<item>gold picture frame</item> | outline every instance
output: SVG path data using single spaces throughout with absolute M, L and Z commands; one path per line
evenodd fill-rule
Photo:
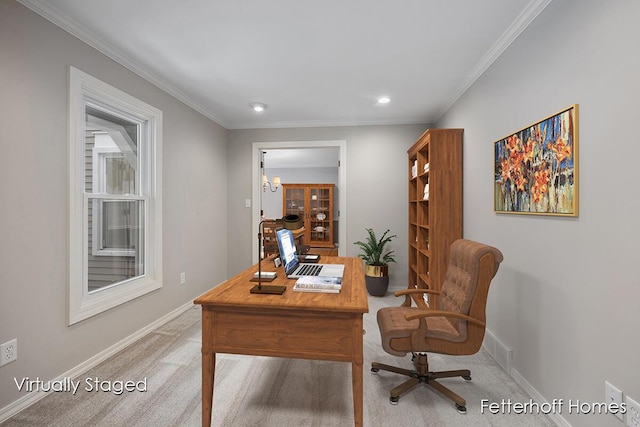
M 499 140 L 494 143 L 494 211 L 498 213 L 548 215 L 578 217 L 578 105 L 575 104 Z

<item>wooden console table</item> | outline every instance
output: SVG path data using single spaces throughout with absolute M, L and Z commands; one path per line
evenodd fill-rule
M 323 257 L 321 263 L 345 264 L 342 290 L 339 294 L 293 292 L 294 280 L 286 278 L 281 266 L 277 271 L 278 276 L 274 281 L 264 284 L 288 286 L 283 295 L 250 294 L 250 288 L 257 284 L 249 280 L 257 270 L 257 264 L 195 299 L 194 303 L 202 305 L 202 426 L 210 426 L 212 410 L 216 353 L 224 353 L 350 362 L 352 366 L 352 383 L 355 426 L 363 426 L 363 314 L 368 312 L 368 303 L 361 258 Z M 261 271 L 274 271 L 272 260 L 264 260 Z

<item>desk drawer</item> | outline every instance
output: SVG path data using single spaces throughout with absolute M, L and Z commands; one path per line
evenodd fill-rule
M 362 315 L 331 313 L 330 315 L 324 314 L 288 312 L 284 311 L 279 313 L 255 311 L 249 312 L 227 311 L 217 311 L 213 311 L 212 349 L 202 349 L 216 353 L 229 353 L 322 360 L 351 361 L 354 357 L 354 330 L 359 329 L 360 338 L 362 334 Z

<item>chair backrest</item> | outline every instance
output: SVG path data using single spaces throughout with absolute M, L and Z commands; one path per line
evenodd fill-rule
M 499 265 L 503 259 L 502 253 L 497 249 L 491 246 L 465 239 L 456 240 L 450 247 L 449 263 L 444 283 L 441 285 L 440 294 L 438 298 L 438 309 L 465 314 L 482 322 L 486 322 L 486 314 L 485 310 L 490 282 L 497 272 Z M 458 332 L 462 340 L 472 339 L 481 343 L 484 336 L 484 329 L 463 320 L 447 319 Z M 473 337 L 469 335 L 473 333 Z

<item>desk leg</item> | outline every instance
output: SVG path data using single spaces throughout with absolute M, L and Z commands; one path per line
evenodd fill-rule
M 212 409 L 213 393 L 214 385 L 215 363 L 216 354 L 207 352 L 202 354 L 202 427 L 208 427 L 211 425 Z
M 353 339 L 354 337 L 354 358 L 352 362 L 352 388 L 354 412 L 354 425 L 357 427 L 363 427 L 363 335 L 363 322 L 361 317 L 355 320 Z
M 352 364 L 352 380 L 353 394 L 354 416 L 354 425 L 358 427 L 359 426 L 363 426 L 363 363 L 354 361 Z

